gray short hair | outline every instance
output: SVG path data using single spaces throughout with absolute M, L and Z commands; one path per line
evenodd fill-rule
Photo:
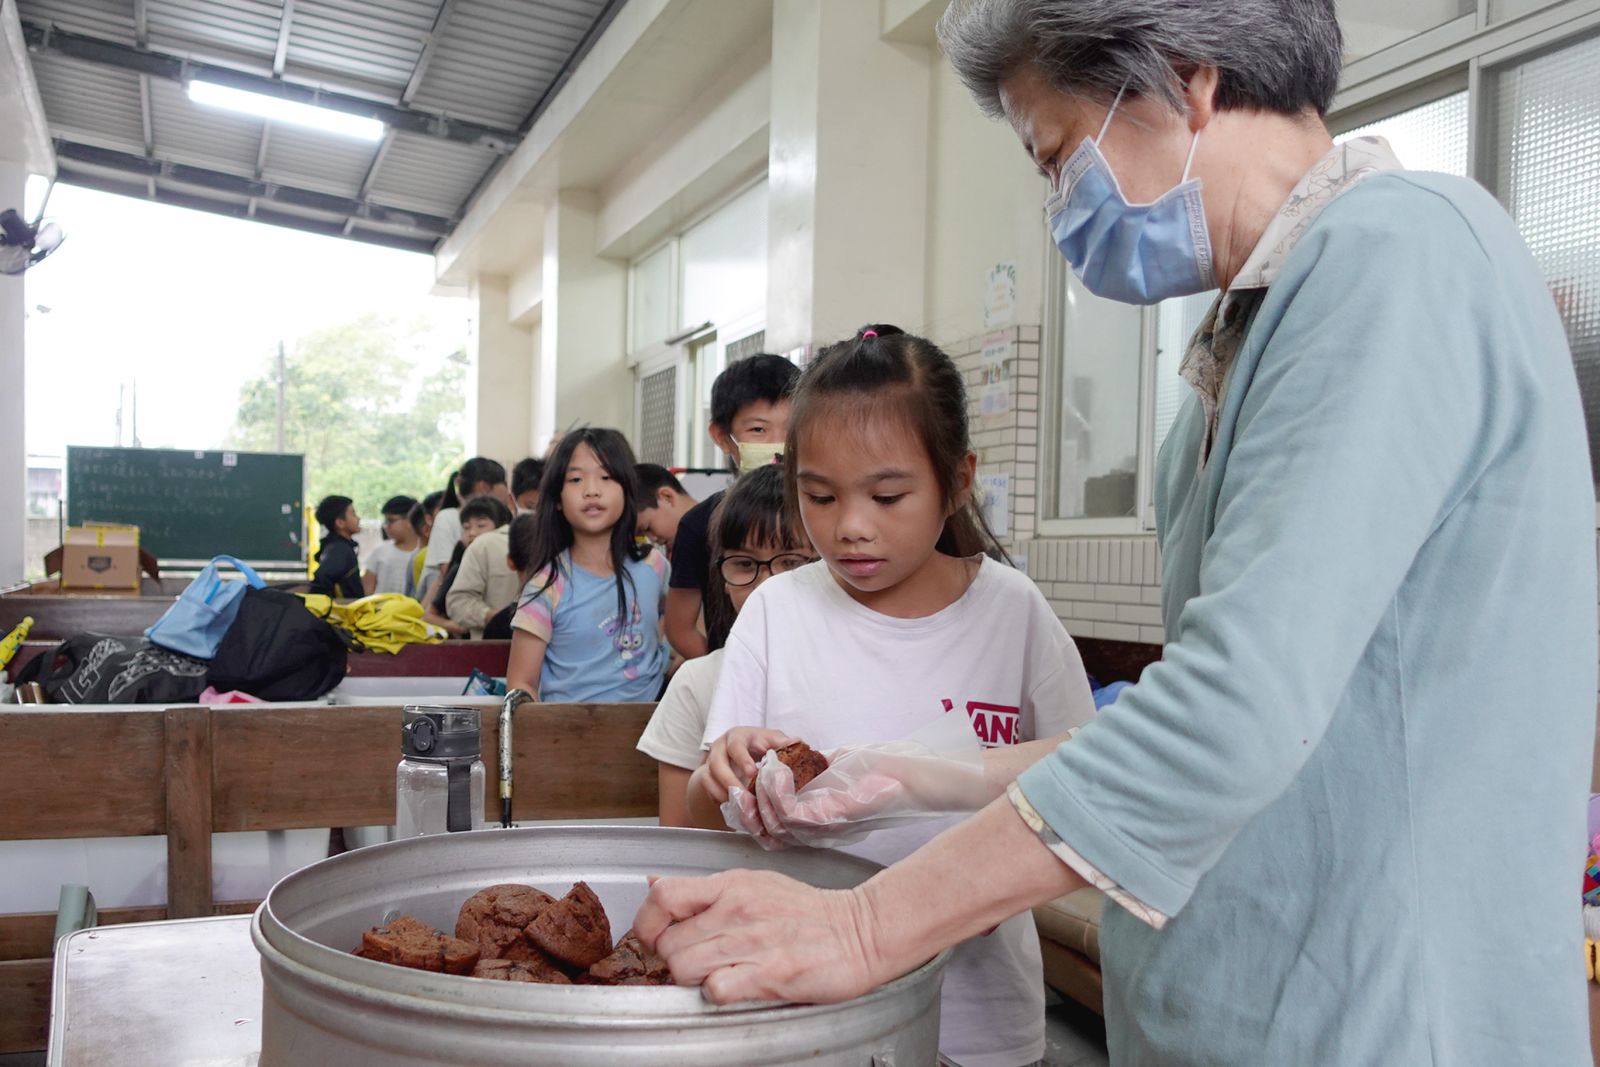
M 1125 84 L 1129 94 L 1156 96 L 1184 112 L 1181 76 L 1190 66 L 1209 65 L 1219 70 L 1216 106 L 1296 114 L 1309 107 L 1325 115 L 1336 92 L 1341 69 L 1342 39 L 1332 0 L 954 0 L 938 22 L 938 39 L 954 68 L 986 113 L 1001 116 L 1000 82 L 1032 63 L 1051 86 L 1063 92 L 1109 102 Z

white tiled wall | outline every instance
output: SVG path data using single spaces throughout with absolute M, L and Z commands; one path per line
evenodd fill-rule
M 980 407 L 985 375 L 981 357 L 982 337 L 975 337 L 947 348 L 966 377 L 969 394 L 969 417 L 980 473 L 1003 471 L 1010 473 L 1009 532 L 1000 542 L 1028 570 L 1072 636 L 1162 644 L 1163 634 L 1159 605 L 1160 562 L 1153 537 L 1037 539 L 1039 463 L 1039 328 L 1035 326 L 1011 327 L 1014 355 L 1008 366 L 1011 410 L 1003 416 L 983 416 Z
M 1162 644 L 1163 634 L 1160 604 L 1161 564 L 1154 537 L 1037 539 L 1026 546 L 1028 570 L 1072 636 Z

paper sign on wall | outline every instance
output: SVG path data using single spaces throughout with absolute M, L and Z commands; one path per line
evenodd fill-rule
M 976 490 L 980 498 L 983 516 L 996 537 L 1005 539 L 1009 534 L 1009 472 L 978 473 Z
M 1009 333 L 1002 331 L 986 334 L 982 341 L 981 355 L 982 363 L 986 369 L 1001 367 L 1012 357 L 1012 343 Z
M 998 381 L 985 384 L 980 394 L 979 408 L 981 418 L 995 418 L 1006 415 L 1011 409 L 1010 383 L 1006 381 Z
M 994 265 L 988 272 L 985 289 L 985 327 L 990 329 L 1011 324 L 1016 320 L 1017 302 L 1017 272 L 1015 262 L 1005 262 Z

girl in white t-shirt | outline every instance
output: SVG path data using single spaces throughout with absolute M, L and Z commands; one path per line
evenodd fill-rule
M 783 575 L 817 560 L 801 528 L 785 515 L 782 467 L 770 464 L 742 476 L 724 495 L 711 520 L 710 541 L 712 563 L 707 601 L 713 611 L 736 613 L 769 576 Z M 663 826 L 689 826 L 685 787 L 702 760 L 702 743 L 724 651 L 720 648 L 685 662 L 675 673 L 636 747 L 658 761 L 659 817 Z
M 1093 717 L 1093 700 L 1077 649 L 1029 578 L 984 553 L 1002 555 L 973 501 L 976 459 L 969 443 L 966 394 L 960 370 L 936 345 L 889 326 L 872 326 L 822 352 L 797 383 L 785 452 L 786 492 L 823 564 L 772 578 L 747 601 L 730 634 L 706 732 L 707 759 L 691 778 L 687 796 L 694 825 L 722 827 L 719 806 L 732 787 L 748 781 L 765 750 L 798 737 L 819 749 L 900 739 L 947 713 L 966 715 L 981 742 L 992 747 L 1059 735 Z M 1031 915 L 1025 913 L 956 948 L 943 980 L 940 1052 L 968 1067 L 1014 1067 L 1041 1059 L 1044 1048 L 1042 967 Z M 845 850 L 887 865 L 908 855 L 955 818 L 879 831 Z

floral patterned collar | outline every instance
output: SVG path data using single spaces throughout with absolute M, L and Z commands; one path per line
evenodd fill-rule
M 1198 459 L 1203 468 L 1216 432 L 1219 405 L 1226 376 L 1253 309 L 1276 278 L 1293 249 L 1327 206 L 1365 177 L 1386 170 L 1402 168 L 1385 138 L 1356 137 L 1336 145 L 1304 175 L 1270 222 L 1228 290 L 1219 297 L 1193 334 L 1179 372 L 1198 393 L 1207 418 L 1205 439 Z

